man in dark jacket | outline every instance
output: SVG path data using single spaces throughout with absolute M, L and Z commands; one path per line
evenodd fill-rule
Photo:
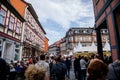
M 67 69 L 67 73 L 66 74 L 67 78 L 70 78 L 70 72 L 71 62 L 70 58 L 67 57 L 65 62 Z
M 65 76 L 67 69 L 65 64 L 61 62 L 61 57 L 59 57 L 61 56 L 57 57 L 56 62 L 56 64 L 53 64 L 52 68 L 52 72 L 53 80 L 65 80 Z
M 77 80 L 81 80 L 81 69 L 80 62 L 81 56 L 77 57 L 79 58 L 76 57 L 74 61 L 74 69 L 75 77 Z

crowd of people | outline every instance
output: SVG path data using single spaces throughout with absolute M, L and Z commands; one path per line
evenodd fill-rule
M 29 60 L 24 60 L 15 62 L 11 61 L 9 64 L 5 62 L 5 60 L 1 58 L 0 59 L 0 80 L 63 80 L 68 79 L 66 80 L 71 80 L 70 77 L 70 73 L 71 75 L 70 69 L 73 68 L 74 72 L 75 79 L 78 80 L 120 80 L 120 60 L 115 60 L 117 61 L 112 62 L 112 58 L 105 55 L 103 60 L 101 60 L 100 56 L 97 54 L 93 55 L 92 54 L 90 58 L 83 56 L 75 56 L 77 57 L 69 56 L 65 57 L 60 55 L 50 57 L 46 55 L 42 54 L 41 54 L 39 59 L 34 59 L 30 58 Z
M 21 60 L 23 61 L 18 61 L 16 62 L 10 61 L 10 63 L 7 63 L 4 59 L 0 58 L 0 80 L 16 80 L 16 79 L 20 80 L 24 80 L 25 78 L 24 74 L 26 70 L 29 65 L 30 64 L 32 64 L 28 61 L 25 61 Z

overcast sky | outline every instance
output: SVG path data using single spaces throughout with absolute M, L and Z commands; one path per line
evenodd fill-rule
M 51 44 L 59 40 L 64 37 L 69 28 L 74 27 L 93 27 L 94 25 L 94 16 L 92 0 L 25 0 L 30 3 L 31 3 L 37 14 L 39 18 L 39 20 L 42 26 L 46 32 L 47 34 L 47 36 L 49 40 L 49 44 Z

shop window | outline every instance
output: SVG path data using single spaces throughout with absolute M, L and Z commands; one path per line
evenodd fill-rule
M 13 16 L 10 16 L 9 25 L 9 29 L 13 30 L 14 28 L 14 22 L 15 20 Z
M 5 10 L 1 8 L 0 11 L 0 24 L 4 24 L 3 25 L 5 24 L 6 15 L 6 11 Z
M 15 55 L 14 60 L 17 60 L 15 61 L 19 60 L 19 55 L 20 57 L 19 53 L 20 49 L 19 51 L 19 45 L 16 45 L 15 48 Z

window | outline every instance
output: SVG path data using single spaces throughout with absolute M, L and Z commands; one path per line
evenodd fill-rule
M 69 35 L 72 35 L 74 33 L 71 31 L 70 30 Z
M 19 35 L 21 33 L 21 29 L 20 22 L 17 22 L 16 29 L 16 31 Z
M 36 39 L 35 34 L 33 38 L 34 38 L 34 43 L 36 43 Z
M 34 35 L 32 33 L 31 37 L 32 43 L 34 40 Z
M 1 8 L 0 11 L 0 23 L 4 25 L 5 24 L 6 12 L 5 10 Z
M 80 41 L 83 41 L 83 39 L 84 38 L 80 37 Z
M 71 34 L 69 31 L 69 36 Z
M 26 19 L 25 17 L 26 21 L 29 21 L 30 15 L 29 11 L 27 9 L 26 14 Z
M 31 36 L 30 32 L 31 33 L 29 30 L 27 36 L 28 36 L 28 40 L 30 40 Z
M 85 31 L 84 29 L 83 33 L 87 33 L 86 29 Z
M 27 28 L 26 32 L 25 36 L 26 34 L 26 39 L 29 40 L 30 36 L 29 31 Z
M 15 55 L 14 60 L 17 60 L 15 61 L 19 60 L 19 55 L 20 57 L 19 52 L 19 46 L 20 45 L 16 44 L 15 49 Z
M 73 37 L 71 37 L 71 41 L 73 42 Z
M 32 32 L 29 31 L 27 34 L 27 39 L 30 41 L 32 41 Z
M 78 41 L 78 37 L 76 35 L 75 37 L 75 42 L 77 42 Z
M 82 33 L 82 30 L 79 30 L 80 33 Z
M 91 41 L 91 37 L 89 37 L 89 41 Z
M 86 41 L 86 37 L 83 37 L 83 41 Z
M 75 33 L 79 33 L 79 30 L 75 30 Z
M 71 41 L 71 37 L 69 37 L 69 43 Z
M 14 17 L 10 16 L 9 27 L 9 29 L 13 30 L 14 28 L 14 19 L 15 21 Z
M 96 41 L 96 37 L 94 37 L 94 41 Z

